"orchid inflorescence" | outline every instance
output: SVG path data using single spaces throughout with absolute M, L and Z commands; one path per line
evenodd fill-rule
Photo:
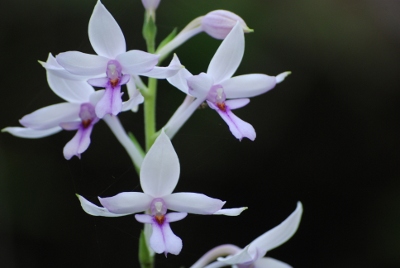
M 63 52 L 55 56 L 50 53 L 46 62 L 40 62 L 45 69 L 49 86 L 54 93 L 65 101 L 39 109 L 21 118 L 20 122 L 23 127 L 5 127 L 3 131 L 22 138 L 42 138 L 64 130 L 76 130 L 75 136 L 63 148 L 64 157 L 68 160 L 75 156 L 80 157 L 90 146 L 90 136 L 97 123 L 103 119 L 129 155 L 140 177 L 140 184 L 143 192 L 123 192 L 111 197 L 98 197 L 101 207 L 76 194 L 84 211 L 92 216 L 117 217 L 133 214 L 138 222 L 144 223 L 143 241 L 148 253 L 146 264 L 141 261 L 141 267 L 153 267 L 154 253 L 173 254 L 177 255 L 182 251 L 183 241 L 171 231 L 170 223 L 184 219 L 189 214 L 239 216 L 247 207 L 223 208 L 225 202 L 199 193 L 173 192 L 179 180 L 180 170 L 179 158 L 174 149 L 171 140 L 198 107 L 205 104 L 218 113 L 236 139 L 246 138 L 253 141 L 256 137 L 256 132 L 252 125 L 237 117 L 232 111 L 248 104 L 250 98 L 267 92 L 283 81 L 290 72 L 284 72 L 275 76 L 256 74 L 234 75 L 243 57 L 245 40 L 244 33 L 253 32 L 237 14 L 224 10 L 216 10 L 193 20 L 180 32 L 170 34 L 159 46 L 155 47 L 156 26 L 155 19 L 160 0 L 141 0 L 146 10 L 143 31 L 148 51 L 127 50 L 123 33 L 115 19 L 99 0 L 95 6 L 89 22 L 89 40 L 97 56 L 76 51 Z M 258 237 L 243 249 L 231 244 L 220 245 L 212 249 L 193 264 L 192 268 L 213 268 L 229 266 L 242 268 L 249 267 L 291 267 L 280 261 L 263 256 L 270 250 L 287 241 L 297 230 L 302 216 L 302 204 L 298 202 L 296 210 L 278 226 Z M 223 40 L 210 62 L 205 72 L 194 75 L 182 65 L 177 55 L 173 55 L 169 65 L 164 67 L 157 66 L 179 46 L 201 31 L 216 39 Z M 155 127 L 155 99 L 158 79 L 164 79 L 185 94 L 183 102 L 165 125 L 158 131 Z M 133 136 L 128 136 L 118 118 L 121 112 L 135 112 L 144 103 L 145 145 L 143 149 Z M 122 87 L 126 87 L 128 98 L 124 102 Z M 148 85 L 142 81 L 141 76 L 148 77 Z

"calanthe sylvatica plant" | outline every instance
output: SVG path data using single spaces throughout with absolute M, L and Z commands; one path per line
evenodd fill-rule
M 174 149 L 171 140 L 199 106 L 207 106 L 215 111 L 227 125 L 234 138 L 241 141 L 244 137 L 253 141 L 256 137 L 256 131 L 251 124 L 237 117 L 232 111 L 245 106 L 250 102 L 249 98 L 265 93 L 283 81 L 290 72 L 283 72 L 275 76 L 256 74 L 234 75 L 243 58 L 245 45 L 245 33 L 253 32 L 240 16 L 225 10 L 216 10 L 194 19 L 178 33 L 174 31 L 159 44 L 155 42 L 157 33 L 156 12 L 161 0 L 141 0 L 145 9 L 143 35 L 147 45 L 147 51 L 127 49 L 123 33 L 115 19 L 99 0 L 95 6 L 89 22 L 88 33 L 95 55 L 77 51 L 62 52 L 55 56 L 50 53 L 46 62 L 40 62 L 45 69 L 50 90 L 65 101 L 44 107 L 20 118 L 21 127 L 7 127 L 2 130 L 18 137 L 35 139 L 52 135 L 62 130 L 75 131 L 75 135 L 68 141 L 63 149 L 63 156 L 68 160 L 75 156 L 80 158 L 89 147 L 91 134 L 98 122 L 103 120 L 127 152 L 139 176 L 142 191 L 123 192 L 111 197 L 98 197 L 99 206 L 78 193 L 76 194 L 84 211 L 92 216 L 117 217 L 134 214 L 137 221 L 144 224 L 139 243 L 139 262 L 142 268 L 155 267 L 154 254 L 179 254 L 183 249 L 184 241 L 191 237 L 180 237 L 174 234 L 170 225 L 176 221 L 182 220 L 189 214 L 239 216 L 247 207 L 223 208 L 225 202 L 202 193 L 173 192 L 180 178 L 179 158 Z M 193 263 L 192 268 L 213 268 L 230 266 L 240 268 L 268 268 L 291 267 L 285 263 L 265 256 L 268 251 L 287 241 L 297 231 L 302 215 L 302 205 L 299 201 L 295 211 L 278 226 L 266 232 L 243 248 L 230 244 L 215 246 Z M 193 75 L 180 61 L 174 50 L 201 31 L 222 42 L 209 63 L 206 71 Z M 183 101 L 163 127 L 156 129 L 157 79 L 165 79 L 183 93 Z M 145 144 L 139 144 L 134 135 L 136 129 L 128 136 L 118 117 L 121 112 L 136 112 L 143 103 Z M 170 64 L 162 67 L 162 61 L 171 56 Z M 147 85 L 143 82 L 141 77 L 147 77 Z M 124 91 L 128 96 L 123 102 Z

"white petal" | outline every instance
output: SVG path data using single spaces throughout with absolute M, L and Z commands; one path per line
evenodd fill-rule
M 146 155 L 141 166 L 140 177 L 141 186 L 144 192 L 145 193 L 154 197 L 163 197 L 172 193 L 177 184 L 179 178 L 180 170 L 179 160 L 170 140 L 163 130 L 157 139 Z
M 226 106 L 227 106 L 232 110 L 236 109 L 241 108 L 248 104 L 251 101 L 248 99 L 235 99 L 233 100 L 229 100 L 225 101 Z
M 2 132 L 7 132 L 17 137 L 24 138 L 30 138 L 32 139 L 45 137 L 56 133 L 62 130 L 62 128 L 60 127 L 56 127 L 44 130 L 34 130 L 29 128 L 19 127 L 7 127 L 3 129 L 2 128 Z
M 177 74 L 180 70 L 184 68 L 180 63 L 178 58 L 177 57 L 175 53 L 174 56 L 169 65 L 170 66 L 164 67 L 155 67 L 150 71 L 142 74 L 143 76 L 160 79 L 163 79 L 171 77 Z
M 235 208 L 225 209 L 221 209 L 212 214 L 216 215 L 220 215 L 233 216 L 237 216 L 241 214 L 244 210 L 249 209 L 246 207 L 242 207 L 240 208 Z
M 95 107 L 96 105 L 101 99 L 104 95 L 105 94 L 105 90 L 98 90 L 94 92 L 90 95 L 89 99 L 90 103 L 94 105 Z
M 217 260 L 224 263 L 231 265 L 238 264 L 242 264 L 252 262 L 253 260 L 252 256 L 248 253 L 248 250 L 249 246 L 248 246 L 236 254 L 231 256 L 223 257 L 219 257 Z
M 238 21 L 234 27 L 228 35 L 223 41 L 216 52 L 209 65 L 207 72 L 207 74 L 211 75 L 214 79 L 215 84 L 218 84 L 227 79 L 231 78 L 237 69 L 242 59 L 244 52 L 244 34 L 239 22 Z
M 143 193 L 139 192 L 123 192 L 112 197 L 108 197 L 104 198 L 99 197 L 100 203 L 109 211 L 113 213 L 122 214 L 131 214 L 144 211 L 150 208 L 151 203 L 153 199 L 149 196 Z
M 87 82 L 89 84 L 92 86 L 97 87 L 104 88 L 108 86 L 109 79 L 106 77 L 99 77 L 101 78 L 96 78 L 88 79 Z
M 268 251 L 279 246 L 288 240 L 296 231 L 300 223 L 301 217 L 303 211 L 302 204 L 298 201 L 296 209 L 291 215 L 280 224 L 257 238 L 252 242 L 250 244 L 250 249 L 255 248 L 259 251 Z
M 227 98 L 246 98 L 256 96 L 264 93 L 275 87 L 276 83 L 276 77 L 270 76 L 263 74 L 248 74 L 246 75 L 236 76 L 221 83 Z
M 152 224 L 153 222 L 153 217 L 147 214 L 136 214 L 134 215 L 136 219 L 138 222 Z
M 267 257 L 268 258 L 263 258 L 259 259 L 254 262 L 254 267 L 257 268 L 291 268 L 293 267 L 285 263 L 275 259 Z
M 61 53 L 56 56 L 57 62 L 68 71 L 74 74 L 84 76 L 97 77 L 103 73 L 105 76 L 107 65 L 109 59 L 107 58 L 95 55 L 87 54 L 81 52 L 75 51 L 70 51 L 68 52 Z
M 91 77 L 80 76 L 82 75 L 76 75 L 69 72 L 63 67 L 58 63 L 51 53 L 50 52 L 48 58 L 46 62 L 43 62 L 39 61 L 40 64 L 45 68 L 47 72 L 49 72 L 54 75 L 59 77 L 62 78 L 70 80 L 86 80 Z
M 203 99 L 205 100 L 211 88 L 214 84 L 214 82 L 213 78 L 209 75 L 205 73 L 200 73 L 199 75 L 195 75 L 190 77 L 187 79 L 187 83 L 189 87 L 189 94 L 196 97 L 197 98 Z
M 196 214 L 200 214 L 209 215 L 214 213 L 221 209 L 225 202 L 215 198 L 211 198 L 203 194 L 193 193 L 174 193 L 163 198 L 163 199 L 166 204 L 168 209 L 177 211 L 182 212 L 186 212 Z
M 167 213 L 165 216 L 166 221 L 169 222 L 174 222 L 184 219 L 187 215 L 187 213 L 177 212 L 170 212 L 172 213 Z
M 155 67 L 158 62 L 158 55 L 151 54 L 143 51 L 137 50 L 131 50 L 117 56 L 116 60 L 121 64 L 123 73 L 128 74 L 134 75 L 136 74 L 145 75 L 145 73 L 151 71 Z
M 193 76 L 186 68 L 183 68 L 175 75 L 166 79 L 172 85 L 180 90 L 184 93 L 187 94 L 189 94 L 189 87 L 187 81 L 187 79 Z
M 55 94 L 67 101 L 73 103 L 81 103 L 88 102 L 90 94 L 94 93 L 94 89 L 86 81 L 72 80 L 68 80 L 54 74 L 54 73 L 47 71 L 47 80 L 51 89 L 52 89 Z
M 89 38 L 93 48 L 98 55 L 106 57 L 111 59 L 115 59 L 117 55 L 125 52 L 126 50 L 125 38 L 119 26 L 113 17 L 100 1 L 98 1 L 93 11 L 93 13 L 90 19 L 88 32 L 89 34 Z
M 84 211 L 89 214 L 95 216 L 114 217 L 118 217 L 127 215 L 129 214 L 117 214 L 109 212 L 106 208 L 96 206 L 96 205 L 90 202 L 81 196 L 77 194 L 76 196 L 77 196 L 79 200 Z
M 20 121 L 21 124 L 26 127 L 38 130 L 43 130 L 56 127 L 62 122 L 66 122 L 73 121 L 79 118 L 80 104 L 66 103 L 61 103 L 42 108 L 35 111 L 29 114 L 24 116 Z
M 132 110 L 132 111 L 136 112 L 138 109 L 138 105 L 144 102 L 144 98 L 141 94 L 139 90 L 137 89 L 135 84 L 134 79 L 130 79 L 128 83 L 126 84 L 129 97 L 129 100 L 125 102 L 123 102 L 122 111 Z
M 80 128 L 78 127 L 80 127 L 82 123 L 81 120 L 77 120 L 79 121 L 65 122 L 60 123 L 60 127 L 65 130 L 69 131 L 72 130 L 76 130 Z

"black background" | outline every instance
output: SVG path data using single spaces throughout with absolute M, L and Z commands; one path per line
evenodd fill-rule
M 239 217 L 189 215 L 186 219 L 172 224 L 173 231 L 183 239 L 184 247 L 179 256 L 156 256 L 157 267 L 188 267 L 210 248 L 227 242 L 243 247 L 255 238 L 283 221 L 295 208 L 297 200 L 303 202 L 304 212 L 298 232 L 285 244 L 266 254 L 297 267 L 400 267 L 400 184 L 399 180 L 400 136 L 400 18 L 400 3 L 394 0 L 313 0 L 291 1 L 287 0 L 207 1 L 162 0 L 157 17 L 159 41 L 175 27 L 181 29 L 194 18 L 215 9 L 228 9 L 240 15 L 255 32 L 247 35 L 245 56 L 236 74 L 263 73 L 274 75 L 290 70 L 292 75 L 270 92 L 252 99 L 249 105 L 234 113 L 254 126 L 258 135 L 254 142 L 245 139 L 239 143 L 230 133 L 227 126 L 214 111 L 207 109 L 196 112 L 173 140 L 181 165 L 181 178 L 175 192 L 198 192 L 227 201 L 226 207 L 249 206 L 248 210 Z M 91 217 L 83 212 L 74 193 L 78 193 L 93 201 L 98 196 L 111 196 L 123 191 L 141 191 L 138 178 L 127 155 L 102 121 L 94 128 L 91 145 L 81 159 L 63 160 L 62 149 L 74 134 L 67 131 L 39 140 L 19 139 L 3 132 L 0 138 L 0 267 L 137 267 L 137 243 L 141 225 L 131 216 L 116 218 Z M 41 1 L 5 0 L 0 3 L 0 75 L 1 83 L 0 128 L 18 125 L 18 119 L 39 108 L 62 101 L 48 87 L 44 70 L 36 61 L 46 59 L 49 52 L 55 54 L 71 50 L 93 53 L 87 35 L 87 25 L 96 1 L 48 0 Z M 103 0 L 105 5 L 119 23 L 125 35 L 128 49 L 146 49 L 141 34 L 143 8 L 139 0 Z M 194 74 L 204 71 L 220 42 L 202 34 L 193 38 L 176 51 L 182 63 Z M 159 84 L 158 107 L 158 127 L 162 127 L 183 99 L 183 94 L 162 80 Z M 143 140 L 142 109 L 137 114 L 123 113 L 120 117 L 125 127 Z

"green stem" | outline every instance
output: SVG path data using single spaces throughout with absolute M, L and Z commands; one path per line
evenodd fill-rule
M 151 254 L 149 250 L 149 248 L 146 241 L 145 233 L 146 232 L 142 231 L 140 236 L 139 243 L 139 259 L 140 267 L 143 268 L 153 268 L 154 266 L 154 254 Z
M 145 15 L 144 22 L 142 31 L 144 39 L 145 39 L 147 47 L 147 51 L 150 53 L 154 54 L 155 50 L 155 39 L 157 32 L 157 28 L 155 22 L 155 14 L 152 14 L 147 11 L 146 10 Z
M 146 152 L 148 151 L 154 142 L 156 138 L 156 118 L 155 106 L 156 102 L 157 84 L 157 79 L 151 78 L 149 78 L 148 87 L 148 91 L 145 97 L 144 104 L 144 114 L 145 132 Z

